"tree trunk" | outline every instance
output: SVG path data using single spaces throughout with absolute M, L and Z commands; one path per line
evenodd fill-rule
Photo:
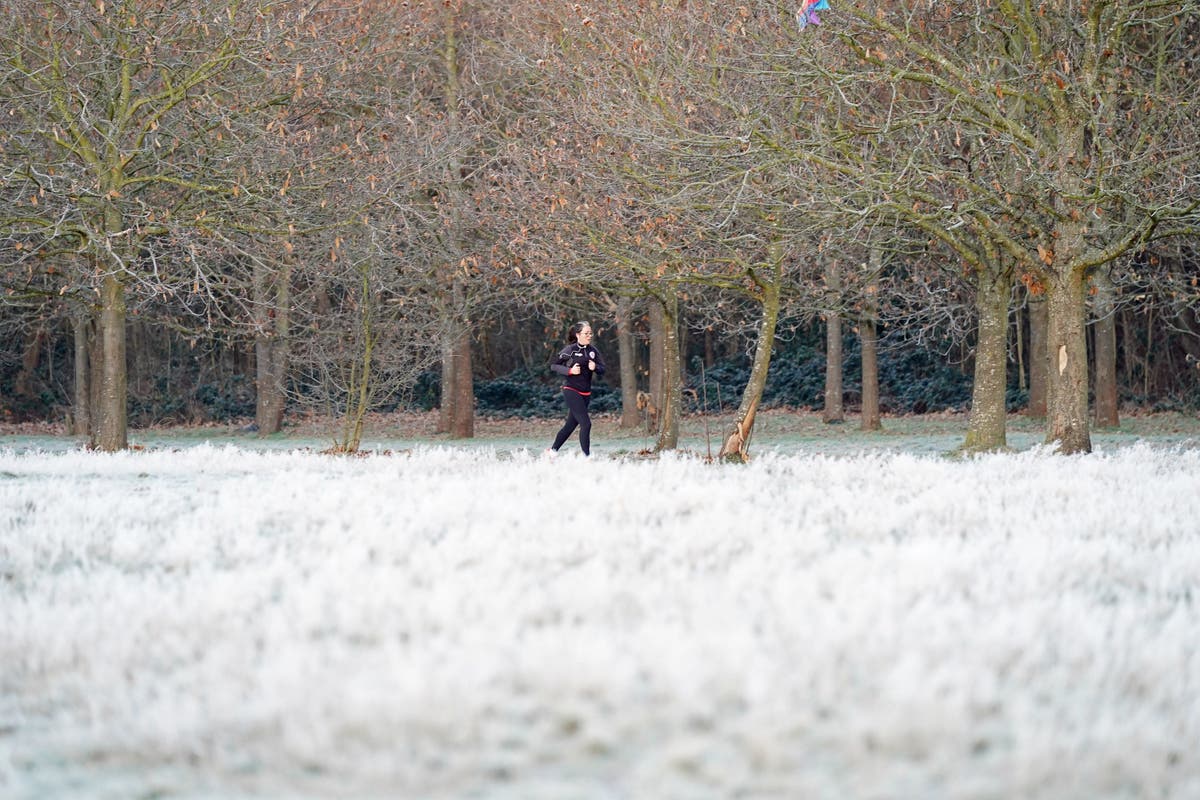
M 256 367 L 256 423 L 259 437 L 280 432 L 286 404 L 285 385 L 289 350 L 290 328 L 290 265 L 285 262 L 277 274 L 272 275 L 262 266 L 255 266 L 255 304 L 256 310 L 255 343 Z
M 878 336 L 875 320 L 869 319 L 862 322 L 860 328 L 860 335 L 862 379 L 861 414 L 860 429 L 864 431 L 877 431 L 882 429 L 878 369 Z
M 71 317 L 74 339 L 74 379 L 72 421 L 72 434 L 79 436 L 89 436 L 91 429 L 91 368 L 89 354 L 91 345 L 92 329 L 91 315 L 86 311 L 75 311 Z
M 1117 346 L 1115 304 L 1116 290 L 1107 271 L 1101 270 L 1092 277 L 1096 290 L 1094 305 L 1095 318 L 1094 327 L 1095 346 L 1094 351 L 1095 371 L 1094 386 L 1095 408 L 1095 425 L 1100 428 L 1119 427 L 1117 372 Z
M 1044 291 L 1029 294 L 1029 324 L 1030 328 L 1029 341 L 1029 392 L 1026 412 L 1029 417 L 1044 418 L 1047 414 L 1047 395 L 1048 373 L 1050 360 L 1047 343 L 1048 329 L 1048 302 Z
M 616 310 L 616 322 L 621 391 L 622 397 L 622 411 L 620 427 L 624 429 L 634 429 L 640 425 L 639 413 L 637 407 L 637 387 L 634 338 L 632 325 L 633 301 L 632 297 L 622 296 L 617 299 Z
M 342 425 L 342 436 L 337 448 L 344 453 L 356 453 L 360 448 L 365 416 L 371 404 L 372 394 L 373 351 L 376 333 L 373 328 L 373 319 L 369 305 L 370 301 L 364 293 L 361 338 L 362 336 L 362 351 L 351 364 L 347 388 L 346 407 Z M 368 284 L 364 277 L 364 287 Z
M 826 267 L 826 278 L 830 307 L 825 313 L 826 327 L 826 366 L 823 421 L 830 424 L 844 422 L 843 383 L 843 358 L 840 283 L 840 270 L 836 260 L 830 260 Z
M 126 306 L 124 287 L 114 275 L 104 277 L 101 292 L 101 305 L 99 332 L 102 359 L 99 398 L 100 416 L 90 444 L 95 448 L 111 452 L 127 448 L 127 391 L 126 330 L 125 326 Z
M 665 392 L 664 371 L 665 333 L 667 326 L 665 322 L 662 301 L 649 303 L 649 326 L 650 330 L 649 347 L 649 392 L 652 404 L 659 409 L 664 408 L 664 396 Z
M 861 368 L 862 387 L 860 428 L 864 431 L 882 430 L 881 417 L 878 366 L 878 334 L 877 325 L 878 291 L 878 280 L 882 270 L 882 253 L 878 247 L 873 247 L 870 254 L 870 270 L 865 288 L 864 311 L 860 326 Z
M 470 321 L 462 317 L 456 316 L 444 324 L 441 365 L 441 392 L 438 424 L 435 432 L 448 434 L 452 438 L 474 438 L 474 424 L 473 366 L 472 362 Z
M 471 346 L 472 340 L 468 283 L 470 279 L 466 271 L 466 234 L 471 222 L 469 192 L 462 182 L 464 172 L 460 148 L 454 147 L 449 151 L 445 166 L 445 188 L 449 218 L 447 241 L 451 325 L 448 335 L 449 359 L 443 361 L 443 382 L 443 409 L 446 432 L 454 439 L 472 438 L 474 430 L 473 368 Z M 446 2 L 443 20 L 444 47 L 443 52 L 444 85 L 448 134 L 453 141 L 460 134 L 463 99 L 459 53 L 459 31 L 461 6 Z
M 356 351 L 351 361 L 346 382 L 345 410 L 342 422 L 342 434 L 336 448 L 342 453 L 356 453 L 360 448 L 365 416 L 373 402 L 375 392 L 374 373 L 374 349 L 379 336 L 375 314 L 377 299 L 371 285 L 369 264 L 364 263 L 359 267 L 360 275 L 358 306 L 360 312 L 358 330 L 349 336 L 354 342 Z
M 1013 318 L 1014 342 L 1017 363 L 1018 391 L 1027 396 L 1028 390 L 1024 341 L 1023 319 L 1020 305 L 1014 308 Z
M 678 297 L 668 286 L 668 293 L 653 305 L 661 305 L 662 349 L 662 386 L 663 396 L 660 405 L 660 422 L 658 436 L 654 449 L 657 452 L 676 449 L 678 445 L 680 420 L 682 408 L 682 394 L 678 329 Z
M 766 282 L 760 284 L 762 292 L 762 315 L 751 373 L 730 433 L 726 438 L 718 455 L 719 460 L 745 462 L 749 459 L 748 448 L 757 412 L 768 376 L 780 306 L 780 286 L 782 274 L 782 256 L 776 252 L 772 253 L 771 276 Z
M 1047 398 L 1048 408 L 1046 444 L 1055 444 L 1055 451 L 1064 454 L 1086 453 L 1092 450 L 1088 422 L 1088 375 L 1086 333 L 1086 311 L 1085 280 L 1079 270 L 1069 269 L 1052 276 L 1048 292 L 1048 346 L 1050 361 Z
M 1003 270 L 1000 275 L 988 271 L 978 277 L 976 295 L 976 307 L 978 315 L 978 326 L 971 409 L 966 436 L 962 450 L 968 452 L 982 452 L 1006 449 L 1006 353 L 1008 333 L 1008 307 L 1011 294 L 1011 271 Z
M 96 307 L 89 328 L 89 390 L 90 426 L 88 430 L 89 446 L 94 447 L 105 411 L 101 399 L 102 395 L 104 362 L 103 343 L 100 331 L 100 309 Z
M 453 368 L 454 372 L 453 389 L 454 397 L 450 432 L 450 437 L 456 439 L 474 438 L 474 426 L 473 365 L 471 347 L 471 332 L 469 321 L 465 321 L 460 327 L 454 345 Z

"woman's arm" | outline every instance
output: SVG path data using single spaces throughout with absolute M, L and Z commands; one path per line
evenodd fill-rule
M 568 363 L 570 356 L 570 350 L 568 349 L 560 352 L 550 364 L 550 368 L 554 372 L 565 376 L 570 374 L 570 370 Z

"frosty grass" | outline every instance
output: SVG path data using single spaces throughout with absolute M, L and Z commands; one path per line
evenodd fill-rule
M 729 798 L 1200 798 L 1200 449 L 1141 446 L 1068 459 L 1041 450 L 963 460 L 911 455 L 763 456 L 745 467 L 716 466 L 683 456 L 641 461 L 430 448 L 358 459 L 208 446 L 121 454 L 0 452 L 0 796 L 8 798 L 500 798 L 518 800 Z

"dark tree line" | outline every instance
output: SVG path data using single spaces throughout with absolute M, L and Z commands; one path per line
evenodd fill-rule
M 852 403 L 867 429 L 894 400 L 880 387 L 879 362 L 900 351 L 930 353 L 970 372 L 973 387 L 965 448 L 1002 448 L 1014 389 L 1062 453 L 1089 451 L 1092 425 L 1117 425 L 1121 402 L 1195 409 L 1200 402 L 1199 9 L 1196 2 L 836 3 L 821 26 L 797 27 L 792 4 L 776 2 L 558 3 L 467 0 L 342 5 L 320 2 L 0 0 L 0 193 L 0 412 L 7 418 L 69 418 L 73 431 L 103 450 L 126 447 L 128 426 L 253 413 L 260 433 L 276 432 L 289 412 L 311 410 L 341 419 L 340 447 L 357 448 L 367 411 L 410 401 L 435 376 L 443 431 L 472 436 L 477 382 L 519 371 L 535 380 L 569 322 L 589 318 L 606 343 L 626 425 L 655 409 L 658 449 L 673 448 L 694 366 L 741 360 L 747 369 L 721 455 L 744 459 L 772 366 L 799 339 L 824 339 L 823 396 L 793 398 L 838 422 Z M 856 375 L 843 374 L 847 336 L 855 348 Z

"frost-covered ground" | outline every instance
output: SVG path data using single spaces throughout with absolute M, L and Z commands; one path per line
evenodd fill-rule
M 0 796 L 7 798 L 484 798 L 509 800 L 775 798 L 1197 798 L 1200 784 L 1200 448 L 1140 444 L 1068 459 L 1034 449 L 964 461 L 892 452 L 845 455 L 765 454 L 746 467 L 712 466 L 695 459 L 543 458 L 523 450 L 426 448 L 356 459 L 211 446 L 110 455 L 0 451 Z

